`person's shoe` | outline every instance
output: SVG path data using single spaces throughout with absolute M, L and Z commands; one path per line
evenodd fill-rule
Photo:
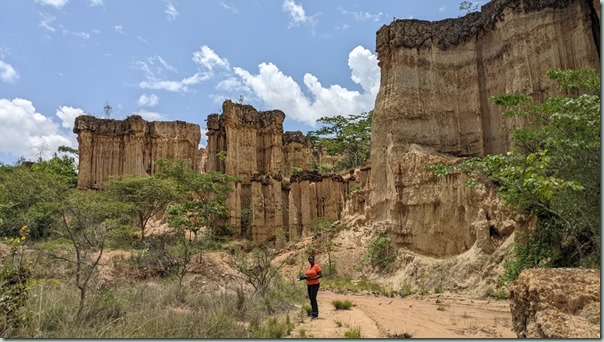
M 312 315 L 311 320 L 315 320 L 318 319 L 318 316 L 313 316 Z

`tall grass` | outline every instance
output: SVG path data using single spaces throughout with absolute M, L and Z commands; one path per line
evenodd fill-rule
M 276 281 L 274 285 L 264 297 L 243 295 L 243 299 L 235 293 L 226 292 L 216 293 L 208 293 L 196 288 L 180 287 L 176 278 L 144 282 L 122 283 L 95 291 L 88 302 L 80 319 L 76 318 L 79 298 L 77 290 L 71 284 L 52 282 L 43 282 L 35 286 L 25 309 L 33 315 L 19 327 L 5 333 L 4 338 L 264 338 L 278 338 L 287 336 L 294 326 L 285 315 L 295 306 L 290 303 L 303 300 L 303 291 L 298 294 L 280 281 Z

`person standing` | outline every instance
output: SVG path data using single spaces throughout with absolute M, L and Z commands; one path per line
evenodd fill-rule
M 319 279 L 322 277 L 321 269 L 319 265 L 315 262 L 315 257 L 311 254 L 308 259 L 310 266 L 305 273 L 307 284 L 308 295 L 309 297 L 312 310 L 311 314 L 312 318 L 310 319 L 314 319 L 318 318 L 319 311 L 318 310 L 317 296 L 320 285 Z

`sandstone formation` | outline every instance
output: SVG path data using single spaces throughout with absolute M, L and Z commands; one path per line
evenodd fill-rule
M 513 328 L 519 338 L 600 338 L 600 274 L 597 270 L 577 269 L 529 269 L 522 272 L 511 288 L 510 294 L 513 323 Z
M 524 92 L 539 100 L 554 91 L 554 83 L 544 76 L 552 68 L 599 68 L 599 21 L 594 0 L 494 0 L 482 7 L 482 11 L 459 18 L 432 22 L 416 20 L 396 20 L 378 31 L 376 45 L 381 73 L 381 85 L 376 100 L 372 125 L 371 176 L 372 187 L 369 201 L 374 229 L 388 231 L 399 245 L 435 256 L 453 255 L 465 251 L 475 242 L 495 231 L 506 231 L 511 223 L 484 224 L 497 213 L 481 210 L 480 203 L 485 200 L 484 196 L 466 187 L 464 175 L 454 175 L 434 180 L 425 169 L 426 163 L 447 162 L 453 158 L 506 152 L 510 146 L 510 130 L 523 124 L 519 119 L 504 118 L 489 98 L 494 95 L 510 92 Z
M 346 182 L 341 177 L 330 175 L 322 175 L 309 171 L 317 165 L 317 160 L 313 153 L 312 143 L 300 132 L 283 132 L 284 113 L 278 110 L 266 111 L 258 111 L 250 105 L 237 104 L 228 100 L 223 103 L 223 114 L 212 114 L 208 116 L 208 137 L 206 171 L 215 170 L 238 176 L 239 180 L 234 185 L 235 190 L 229 195 L 227 225 L 237 229 L 241 235 L 249 237 L 258 242 L 273 241 L 289 241 L 310 232 L 314 221 L 321 218 L 332 221 L 339 220 L 343 207 L 346 188 Z
M 201 136 L 200 125 L 187 123 L 181 121 L 169 122 L 148 122 L 137 115 L 130 116 L 124 120 L 100 119 L 92 116 L 84 115 L 76 118 L 73 131 L 78 135 L 79 170 L 78 177 L 78 189 L 98 188 L 112 177 L 119 177 L 123 175 L 152 175 L 157 171 L 155 161 L 162 159 L 175 159 L 186 160 L 191 168 L 200 169 L 203 153 L 198 147 Z

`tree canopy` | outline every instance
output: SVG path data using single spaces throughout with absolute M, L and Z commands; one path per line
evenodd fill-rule
M 315 146 L 323 151 L 330 156 L 337 156 L 338 160 L 333 171 L 339 171 L 359 166 L 370 158 L 371 124 L 373 111 L 369 111 L 356 115 L 351 115 L 347 117 L 339 115 L 332 117 L 323 117 L 316 121 L 322 123 L 323 127 L 315 131 L 309 131 L 307 136 L 311 138 Z

